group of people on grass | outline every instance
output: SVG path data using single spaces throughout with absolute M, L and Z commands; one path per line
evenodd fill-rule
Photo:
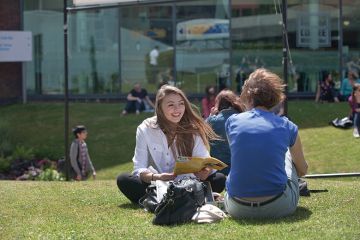
M 273 111 L 284 101 L 284 85 L 279 76 L 265 69 L 256 69 L 245 82 L 240 97 L 230 90 L 223 90 L 216 96 L 215 89 L 207 88 L 207 93 L 202 102 L 202 116 L 196 111 L 182 90 L 170 85 L 164 85 L 158 90 L 154 105 L 139 85 L 135 85 L 134 93 L 130 92 L 136 108 L 141 101 L 149 101 L 155 110 L 154 116 L 146 119 L 138 126 L 136 133 L 136 145 L 133 160 L 135 170 L 131 173 L 123 173 L 118 176 L 117 183 L 119 190 L 132 202 L 136 204 L 146 194 L 146 189 L 152 181 L 159 180 L 168 181 L 182 178 L 186 176 L 194 177 L 202 181 L 208 181 L 213 191 L 220 193 L 226 190 L 224 198 L 225 210 L 233 217 L 238 218 L 251 217 L 249 218 L 280 217 L 290 215 L 296 210 L 299 198 L 298 178 L 306 174 L 308 166 L 305 160 L 297 125 L 285 117 L 280 116 Z M 73 168 L 73 177 L 78 180 L 84 179 L 91 174 L 96 177 L 95 169 L 90 159 L 85 141 L 87 134 L 85 126 L 77 126 L 73 131 L 75 138 L 71 146 L 70 153 L 71 164 Z M 213 156 L 228 164 L 228 168 L 218 171 L 207 167 L 198 172 L 178 176 L 173 173 L 177 156 L 209 157 Z M 359 127 L 360 115 L 360 84 L 354 84 L 351 96 L 353 100 L 352 113 L 357 127 Z M 123 114 L 127 114 L 129 109 L 128 103 Z M 206 106 L 208 111 L 203 111 Z
M 213 191 L 220 193 L 226 188 L 224 199 L 225 209 L 232 217 L 238 218 L 249 217 L 255 218 L 270 217 L 280 217 L 292 214 L 296 209 L 299 198 L 298 178 L 306 173 L 308 167 L 304 157 L 297 126 L 285 117 L 281 117 L 272 112 L 273 107 L 279 105 L 284 99 L 284 85 L 277 75 L 265 69 L 258 69 L 251 74 L 245 83 L 241 95 L 237 97 L 231 90 L 223 90 L 215 97 L 214 104 L 206 121 L 197 113 L 183 91 L 173 86 L 165 85 L 158 90 L 155 103 L 155 116 L 146 119 L 137 127 L 135 152 L 133 158 L 134 172 L 120 174 L 117 179 L 117 184 L 121 192 L 132 202 L 136 204 L 144 194 L 151 181 L 159 180 L 168 181 L 183 178 L 174 174 L 175 161 L 178 156 L 186 156 L 203 157 L 214 156 L 225 162 L 229 163 L 229 167 L 223 171 L 217 171 L 208 167 L 189 175 L 203 181 L 209 181 Z
M 359 115 L 360 113 L 360 94 L 358 89 L 360 88 L 360 80 L 358 76 L 357 72 L 349 70 L 346 78 L 341 82 L 341 86 L 339 91 L 336 90 L 334 81 L 331 73 L 326 71 L 322 72 L 322 77 L 318 84 L 315 100 L 317 102 L 332 102 L 347 101 L 350 107 L 350 112 L 348 118 L 354 123 L 353 135 L 356 139 L 360 137 L 359 133 L 360 123 Z
M 318 83 L 315 100 L 317 102 L 331 102 L 348 101 L 352 94 L 355 85 L 360 83 L 360 80 L 356 72 L 352 71 L 348 71 L 347 78 L 344 78 L 341 83 L 340 89 L 338 91 L 335 87 L 335 84 L 333 80 L 333 77 L 331 73 L 327 71 L 322 71 L 320 80 Z

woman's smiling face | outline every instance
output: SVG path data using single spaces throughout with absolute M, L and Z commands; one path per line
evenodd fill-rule
M 167 120 L 173 123 L 179 123 L 185 111 L 185 103 L 183 99 L 180 95 L 173 93 L 164 97 L 163 102 L 162 100 L 161 107 L 163 112 Z

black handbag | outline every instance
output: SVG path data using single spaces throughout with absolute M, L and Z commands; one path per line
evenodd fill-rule
M 155 216 L 153 220 L 153 224 L 158 225 L 169 225 L 183 223 L 190 221 L 193 216 L 196 212 L 198 207 L 204 205 L 205 201 L 206 189 L 206 185 L 200 181 L 196 179 L 187 178 L 177 181 L 171 181 L 168 187 L 167 192 L 164 197 L 155 210 Z
M 141 199 L 140 197 L 139 203 L 140 207 L 144 208 L 145 210 L 149 212 L 154 213 L 156 208 L 159 204 L 158 200 L 157 199 L 157 188 L 155 184 L 150 184 L 146 189 L 146 193 Z

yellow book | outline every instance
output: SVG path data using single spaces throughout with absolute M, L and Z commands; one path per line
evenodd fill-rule
M 199 172 L 201 170 L 206 167 L 209 167 L 217 170 L 221 170 L 228 166 L 228 165 L 217 159 L 212 157 L 191 157 L 179 156 L 176 161 L 174 171 L 175 174 L 178 175 L 182 174 Z

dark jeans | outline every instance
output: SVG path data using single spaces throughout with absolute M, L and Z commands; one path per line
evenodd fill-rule
M 150 64 L 149 66 L 150 70 L 150 74 L 151 74 L 150 78 L 148 82 L 153 84 L 157 82 L 158 68 L 158 66 Z
M 360 114 L 359 112 L 355 112 L 354 115 L 353 122 L 354 120 L 354 127 L 356 127 L 359 132 L 360 130 Z
M 151 185 L 140 180 L 140 178 L 129 173 L 123 173 L 118 176 L 117 181 L 117 185 L 120 191 L 132 202 L 138 204 L 140 198 L 145 195 L 147 186 Z M 208 177 L 205 181 L 209 181 L 211 185 L 212 189 L 213 192 L 217 192 L 220 193 L 224 190 L 225 186 L 226 177 L 223 173 L 216 172 Z
M 137 100 L 133 101 L 129 101 L 129 99 L 126 104 L 126 105 L 125 109 L 127 113 L 135 112 L 136 111 L 140 111 L 138 112 L 145 110 L 145 105 L 143 101 L 142 100 L 140 104 Z

